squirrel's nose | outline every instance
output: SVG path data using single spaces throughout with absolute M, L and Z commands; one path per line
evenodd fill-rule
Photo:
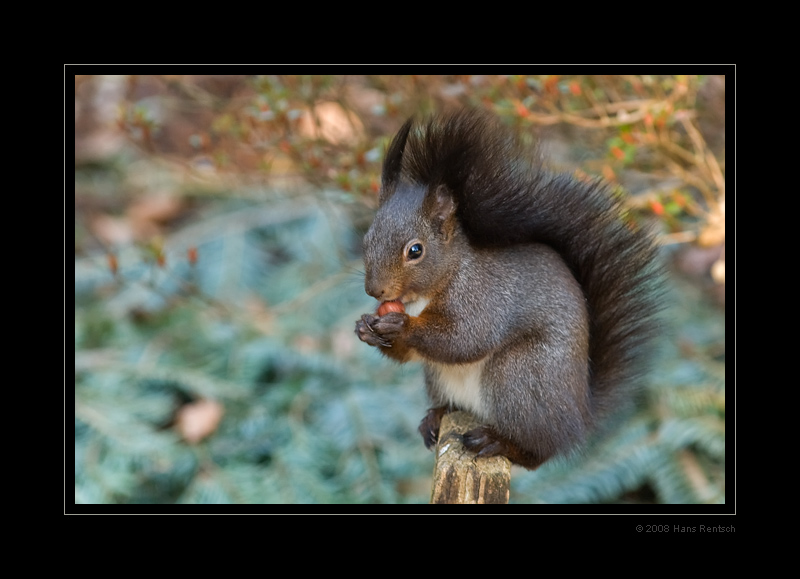
M 385 290 L 377 283 L 373 280 L 367 278 L 365 281 L 365 290 L 367 294 L 379 300 L 385 295 Z
M 381 301 L 386 294 L 386 284 L 384 283 L 368 268 L 365 278 L 365 292 L 369 295 Z

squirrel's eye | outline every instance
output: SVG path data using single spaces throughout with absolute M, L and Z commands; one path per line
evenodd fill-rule
M 408 247 L 406 255 L 409 260 L 414 260 L 418 259 L 422 256 L 423 252 L 423 247 L 421 243 L 415 243 L 409 247 Z

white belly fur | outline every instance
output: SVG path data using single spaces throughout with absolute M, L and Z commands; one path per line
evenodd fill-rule
M 485 361 L 462 365 L 448 365 L 427 361 L 426 363 L 435 371 L 437 376 L 438 390 L 443 399 L 464 410 L 469 411 L 478 418 L 484 420 L 488 419 L 481 401 L 481 377 Z
M 480 389 L 481 377 L 485 361 L 461 365 L 447 365 L 429 361 L 415 352 L 412 355 L 412 360 L 424 361 L 437 375 L 438 390 L 444 400 L 462 409 L 469 411 L 478 418 L 484 420 L 488 418 L 482 409 Z M 428 304 L 429 300 L 425 298 L 420 298 L 407 305 L 406 312 L 409 316 L 419 316 Z

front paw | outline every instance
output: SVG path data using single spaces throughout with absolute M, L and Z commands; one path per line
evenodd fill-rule
M 391 348 L 396 340 L 400 338 L 407 326 L 408 318 L 408 314 L 397 312 L 391 312 L 379 317 L 371 314 L 365 314 L 356 323 L 355 333 L 361 340 L 370 345 Z
M 356 323 L 355 332 L 360 340 L 372 346 L 383 346 L 388 347 L 389 343 L 381 339 L 379 335 L 374 331 L 373 326 L 379 318 L 377 316 L 370 314 L 364 314 Z
M 372 325 L 373 331 L 383 339 L 391 343 L 400 338 L 405 331 L 409 318 L 407 314 L 399 312 L 390 312 L 376 319 Z
M 435 446 L 438 441 L 442 418 L 449 408 L 444 406 L 429 409 L 421 422 L 418 429 L 423 438 L 426 448 L 431 449 Z

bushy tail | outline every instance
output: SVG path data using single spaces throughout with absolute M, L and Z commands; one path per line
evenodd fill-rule
M 600 412 L 613 409 L 621 386 L 632 383 L 645 368 L 650 343 L 655 331 L 660 299 L 660 270 L 656 263 L 657 246 L 651 235 L 624 220 L 622 203 L 600 182 L 587 183 L 568 175 L 551 173 L 543 167 L 538 152 L 524 148 L 511 131 L 490 115 L 472 110 L 458 112 L 431 118 L 415 126 L 410 119 L 398 133 L 389 148 L 384 166 L 384 189 L 388 190 L 400 179 L 432 187 L 444 185 L 449 188 L 456 201 L 459 218 L 471 242 L 477 246 L 499 246 L 534 241 L 548 244 L 561 254 L 583 289 L 587 301 L 590 318 L 590 362 L 591 382 L 595 411 Z

